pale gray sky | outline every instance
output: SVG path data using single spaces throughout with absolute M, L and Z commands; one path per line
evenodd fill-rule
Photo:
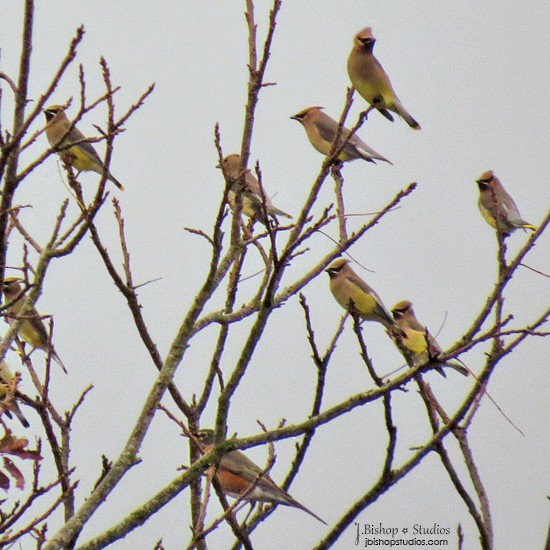
M 370 24 L 377 38 L 376 51 L 402 101 L 424 129 L 419 133 L 374 113 L 359 134 L 371 147 L 392 160 L 395 166 L 357 162 L 345 167 L 348 212 L 375 212 L 411 181 L 420 182 L 417 191 L 352 249 L 350 254 L 374 273 L 354 267 L 378 292 L 388 307 L 403 298 L 414 301 L 418 317 L 436 332 L 444 348 L 459 338 L 494 286 L 496 238 L 478 213 L 476 177 L 492 168 L 516 200 L 525 219 L 536 225 L 547 212 L 550 201 L 548 73 L 550 3 L 543 1 L 459 2 L 343 0 L 283 3 L 266 80 L 278 85 L 263 89 L 257 114 L 251 160 L 260 159 L 265 184 L 278 207 L 296 215 L 324 159 L 308 143 L 302 128 L 288 117 L 307 106 L 320 104 L 336 119 L 342 108 L 348 83 L 346 63 L 355 31 Z M 50 80 L 77 26 L 84 23 L 86 34 L 77 59 L 84 65 L 89 99 L 103 92 L 99 56 L 107 58 L 114 83 L 123 87 L 116 97 L 121 112 L 153 81 L 157 89 L 117 140 L 110 169 L 127 189 L 118 195 L 123 209 L 136 282 L 163 278 L 139 291 L 145 317 L 161 352 L 165 353 L 206 272 L 210 252 L 204 241 L 183 231 L 184 225 L 209 232 L 223 186 L 213 145 L 213 125 L 219 121 L 225 153 L 239 151 L 246 94 L 246 34 L 243 2 L 138 1 L 132 2 L 58 0 L 37 3 L 30 98 L 35 100 Z M 81 498 L 99 475 L 101 454 L 116 458 L 156 373 L 138 339 L 132 320 L 90 242 L 85 242 L 76 254 L 53 265 L 38 310 L 54 314 L 56 348 L 71 372 L 68 377 L 57 374 L 55 399 L 67 408 L 90 382 L 95 385 L 75 423 L 73 435 Z M 548 424 L 549 342 L 533 339 L 499 365 L 488 390 L 524 433 L 522 438 L 486 400 L 468 433 L 492 505 L 496 549 L 541 548 L 548 526 Z M 231 409 L 229 430 L 244 435 L 257 433 L 256 418 L 273 427 L 282 416 L 290 422 L 303 420 L 309 409 L 315 376 L 298 299 L 292 299 L 275 314 Z M 386 443 L 378 407 L 364 407 L 321 429 L 290 493 L 331 525 L 376 478 Z M 401 527 L 417 523 L 464 528 L 466 550 L 478 548 L 477 533 L 465 506 L 454 492 L 437 456 L 431 456 L 410 476 L 362 513 L 357 521 Z M 187 445 L 174 426 L 159 413 L 144 446 L 142 460 L 83 531 L 84 542 L 156 492 L 175 475 L 175 468 L 187 460 Z M 37 239 L 46 239 L 61 201 L 67 196 L 56 159 L 51 158 L 18 190 L 17 203 L 34 205 L 22 218 Z M 325 527 L 297 510 L 280 507 L 251 538 L 261 549 L 309 548 L 325 534 Z M 179 548 L 188 535 L 188 493 L 183 493 L 145 527 L 113 545 L 117 549 L 151 548 L 161 536 L 167 549 Z M 371 386 L 349 325 L 329 368 L 325 407 Z M 522 268 L 510 288 L 506 303 L 518 326 L 534 318 L 550 303 L 549 280 Z M 395 395 L 394 408 L 401 435 L 398 458 L 405 460 L 408 448 L 426 441 L 428 429 L 419 397 L 412 385 L 408 393 Z M 329 293 L 325 273 L 305 288 L 320 345 L 324 349 L 343 312 Z M 197 390 L 209 360 L 214 330 L 208 330 L 195 340 L 175 378 L 187 399 Z M 1 0 L 2 70 L 15 77 L 20 45 L 20 3 Z M 376 365 L 385 373 L 403 362 L 380 326 L 368 324 L 363 331 Z M 450 371 L 446 380 L 432 373 L 427 378 L 448 408 L 461 402 L 471 383 Z M 287 280 L 312 265 L 332 247 L 318 236 L 310 253 L 298 259 Z M 79 93 L 76 64 L 59 86 L 50 103 L 62 103 Z M 110 251 L 117 255 L 116 227 L 108 206 L 97 219 Z M 545 235 L 526 263 L 548 273 L 550 269 L 549 240 Z M 287 467 L 294 443 L 288 440 L 276 444 L 278 460 L 271 475 L 279 482 Z M 93 124 L 103 124 L 99 110 L 78 125 L 85 134 L 94 134 Z M 263 36 L 269 1 L 257 1 L 258 32 Z M 351 528 L 333 548 L 353 549 L 355 534 Z M 510 252 L 520 249 L 528 235 L 518 231 L 508 241 Z M 212 548 L 226 548 L 227 526 L 212 536 Z M 482 367 L 482 348 L 464 358 L 475 371 Z M 332 199 L 332 183 L 327 180 L 317 212 Z M 29 159 L 48 146 L 43 135 L 28 151 Z M 261 261 L 251 253 L 245 273 L 256 272 Z M 2 120 L 10 120 L 8 93 L 3 91 Z M 247 451 L 256 462 L 265 462 L 265 448 Z M 366 105 L 355 97 L 350 122 Z M 93 185 L 98 176 L 86 173 L 80 179 Z M 241 302 L 255 286 L 243 284 Z M 224 362 L 228 369 L 240 343 Z M 351 230 L 368 218 L 351 219 Z M 214 419 L 214 399 L 208 417 Z

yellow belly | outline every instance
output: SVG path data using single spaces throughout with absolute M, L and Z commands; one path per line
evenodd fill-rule
M 424 333 L 419 331 L 406 331 L 407 338 L 403 339 L 403 343 L 405 347 L 411 351 L 415 357 L 415 358 L 419 358 L 427 353 L 427 344 L 426 337 Z
M 80 148 L 77 146 L 69 148 L 63 156 L 77 171 L 92 171 L 101 172 L 101 168 L 97 162 L 88 155 Z
M 18 334 L 20 338 L 24 341 L 28 343 L 34 348 L 44 349 L 47 344 L 44 340 L 41 334 L 35 329 L 30 321 L 24 321 L 22 324 Z
M 479 201 L 478 206 L 479 204 L 479 209 L 483 217 L 489 225 L 495 229 L 497 229 L 497 225 L 495 219 L 488 209 L 486 208 Z

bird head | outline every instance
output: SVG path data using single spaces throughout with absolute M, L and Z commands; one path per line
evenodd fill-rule
M 372 33 L 371 27 L 365 27 L 356 34 L 354 38 L 354 44 L 356 48 L 360 50 L 364 50 L 368 52 L 372 52 L 376 40 Z
M 214 430 L 210 429 L 202 429 L 192 434 L 206 447 L 212 446 L 214 442 Z
M 290 117 L 290 119 L 296 120 L 301 123 L 303 124 L 304 122 L 312 112 L 316 112 L 316 111 L 324 109 L 324 107 L 318 106 L 313 106 L 304 109 L 296 114 Z
M 52 105 L 48 107 L 43 111 L 48 122 L 51 120 L 56 116 L 61 113 L 65 114 L 64 113 L 64 107 L 60 105 Z
M 237 179 L 241 177 L 244 171 L 246 175 L 249 171 L 246 167 L 242 172 L 240 168 L 241 164 L 241 158 L 239 154 L 235 153 L 226 156 L 223 160 L 223 168 L 226 175 L 230 177 L 233 180 Z M 222 167 L 221 165 L 216 166 L 221 169 Z
M 413 304 L 409 301 L 405 300 L 399 302 L 395 304 L 391 311 L 393 316 L 396 321 L 400 319 L 408 313 L 413 311 L 412 306 Z
M 488 170 L 481 174 L 479 178 L 476 181 L 480 190 L 481 191 L 488 188 L 490 186 L 494 179 L 494 173 L 492 170 Z
M 338 258 L 332 262 L 325 270 L 328 274 L 331 279 L 337 277 L 340 272 L 345 269 L 350 260 L 343 258 Z
M 18 277 L 5 277 L 3 284 L 3 290 L 2 288 L 4 294 L 8 300 L 15 298 L 19 294 L 21 293 L 21 283 L 24 281 Z

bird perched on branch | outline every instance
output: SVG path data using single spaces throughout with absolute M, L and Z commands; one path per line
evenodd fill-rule
M 23 414 L 15 398 L 15 383 L 14 381 L 15 377 L 10 370 L 6 362 L 2 360 L 0 363 L 0 407 L 3 407 L 8 415 L 11 416 L 10 413 L 14 413 L 25 428 L 29 428 L 29 423 Z
M 410 357 L 414 365 L 416 365 L 433 361 L 434 367 L 438 373 L 445 377 L 447 377 L 442 367 L 446 366 L 451 368 L 468 377 L 469 372 L 467 368 L 455 361 L 439 362 L 436 360 L 443 350 L 435 338 L 429 332 L 427 328 L 420 323 L 417 319 L 413 308 L 413 304 L 409 301 L 399 301 L 392 309 L 392 313 L 395 320 L 404 335 L 399 341 L 406 350 L 410 353 Z M 394 334 L 389 335 L 396 339 Z
M 224 455 L 217 466 L 216 475 L 223 491 L 228 495 L 235 498 L 241 497 L 245 500 L 273 503 L 277 503 L 299 509 L 309 514 L 326 525 L 326 522 L 297 501 L 275 483 L 270 476 L 254 463 L 242 451 L 236 450 Z M 210 452 L 214 444 L 214 431 L 209 429 L 202 429 L 194 434 L 202 444 L 204 453 Z M 244 496 L 243 495 L 253 485 L 252 489 Z
M 374 321 L 383 324 L 386 328 L 400 332 L 400 330 L 379 296 L 366 282 L 357 275 L 349 265 L 349 260 L 342 258 L 337 258 L 324 270 L 328 273 L 330 280 L 330 289 L 337 302 L 345 309 L 351 312 L 355 312 L 360 318 L 369 321 Z
M 260 185 L 259 181 L 249 169 L 244 169 L 244 186 L 241 193 L 242 201 L 242 212 L 251 219 L 265 223 L 266 215 L 277 221 L 276 216 L 281 216 L 292 220 L 292 216 L 274 206 L 271 200 Z M 238 190 L 238 182 L 241 175 L 241 159 L 239 154 L 230 154 L 223 159 L 223 168 L 231 182 L 231 186 L 228 195 L 228 201 L 230 206 L 234 211 L 236 197 Z
M 479 192 L 478 207 L 483 217 L 492 228 L 499 229 L 503 236 L 508 236 L 514 231 L 519 228 L 528 229 L 535 231 L 537 228 L 522 219 L 516 204 L 510 195 L 506 191 L 498 178 L 494 174 L 492 170 L 488 170 L 481 175 L 477 181 Z
M 75 168 L 78 172 L 85 171 L 93 171 L 102 175 L 106 173 L 107 179 L 114 183 L 120 190 L 124 190 L 123 185 L 107 170 L 98 154 L 92 144 L 84 140 L 88 139 L 75 127 L 71 129 L 71 124 L 62 106 L 54 105 L 45 109 L 44 112 L 47 122 L 45 129 L 47 138 L 51 147 L 55 149 L 63 160 Z
M 416 130 L 420 130 L 421 126 L 407 111 L 395 93 L 390 80 L 382 66 L 374 55 L 373 50 L 376 40 L 372 33 L 371 27 L 366 27 L 355 34 L 353 47 L 349 56 L 347 64 L 348 73 L 353 86 L 357 91 L 371 106 L 375 108 L 389 120 L 393 122 L 394 118 L 389 111 L 393 111 L 405 120 L 410 127 Z
M 304 109 L 290 118 L 296 120 L 302 124 L 305 129 L 308 138 L 313 147 L 323 155 L 328 155 L 330 151 L 338 130 L 338 122 L 322 111 L 323 107 L 315 106 Z M 360 159 L 375 163 L 376 159 L 382 161 L 392 164 L 389 160 L 372 149 L 355 134 L 348 139 L 351 131 L 343 126 L 337 145 L 339 149 L 346 139 L 347 141 L 337 158 L 342 162 Z
M 18 336 L 24 341 L 30 344 L 33 348 L 37 348 L 51 354 L 52 358 L 61 366 L 66 374 L 67 370 L 49 340 L 48 332 L 45 325 L 36 309 L 33 306 L 30 311 L 26 314 L 18 332 Z M 20 313 L 25 297 L 21 284 L 23 280 L 17 277 L 5 277 L 3 285 L 3 292 L 5 299 L 6 310 L 5 311 L 6 320 L 10 323 L 20 318 Z

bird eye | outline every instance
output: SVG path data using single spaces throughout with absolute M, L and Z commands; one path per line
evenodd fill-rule
M 478 180 L 478 183 L 480 183 L 484 185 L 488 185 L 492 182 L 493 178 L 492 177 L 490 178 L 482 179 Z

